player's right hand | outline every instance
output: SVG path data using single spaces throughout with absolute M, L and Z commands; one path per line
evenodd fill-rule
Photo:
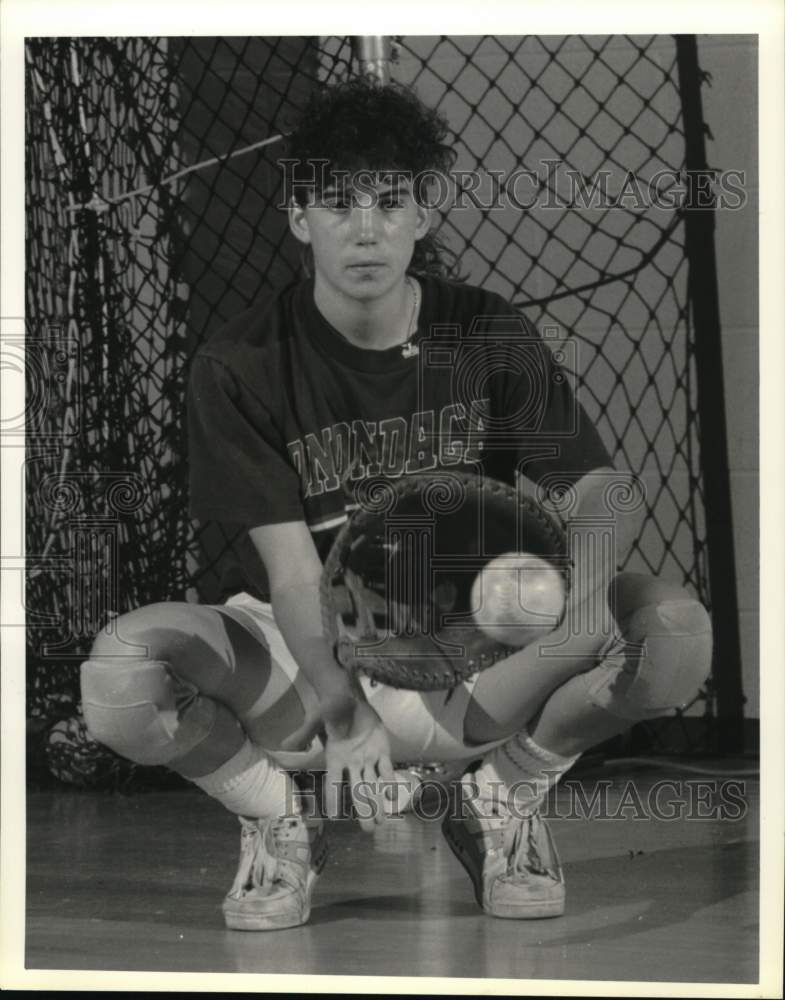
M 391 761 L 389 737 L 379 717 L 366 702 L 357 700 L 354 704 L 350 718 L 325 720 L 327 738 L 326 746 L 325 809 L 327 816 L 334 818 L 340 816 L 341 790 L 345 774 L 348 778 L 351 796 L 361 827 L 365 832 L 370 832 L 388 817 L 384 807 L 384 789 L 396 780 Z

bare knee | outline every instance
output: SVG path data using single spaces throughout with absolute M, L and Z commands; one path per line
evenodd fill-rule
M 177 646 L 178 631 L 197 606 L 162 602 L 137 609 L 114 619 L 94 639 L 89 659 L 82 664 L 80 674 L 83 713 L 90 736 L 119 754 L 142 764 L 164 764 L 172 753 L 172 735 L 176 727 L 178 693 L 182 696 L 181 685 L 168 669 Z
M 694 698 L 710 672 L 712 652 L 712 627 L 710 617 L 705 608 L 682 587 L 662 581 L 655 581 L 649 586 L 636 586 L 636 596 L 643 598 L 642 603 L 631 602 L 628 595 L 622 596 L 623 614 L 618 615 L 617 624 L 625 645 L 592 675 L 590 694 L 592 702 L 614 714 L 632 721 L 655 717 L 683 707 Z
M 81 687 L 83 715 L 91 737 L 121 755 L 142 764 L 164 764 L 170 755 L 173 729 L 177 711 L 176 693 L 173 680 L 165 664 L 159 661 L 123 657 L 115 659 L 93 657 L 81 665 Z

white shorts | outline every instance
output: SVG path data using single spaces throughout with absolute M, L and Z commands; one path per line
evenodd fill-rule
M 477 675 L 448 691 L 421 692 L 390 687 L 360 674 L 359 681 L 369 704 L 379 716 L 389 733 L 393 763 L 444 763 L 477 759 L 505 740 L 467 746 L 463 740 L 464 719 Z M 229 598 L 223 607 L 231 607 L 269 649 L 272 658 L 287 674 L 296 690 L 303 695 L 311 686 L 289 651 L 274 619 L 271 605 L 260 601 L 248 594 L 242 593 Z M 324 766 L 324 743 L 317 735 L 307 749 L 298 752 L 267 749 L 271 756 L 287 769 L 318 769 Z

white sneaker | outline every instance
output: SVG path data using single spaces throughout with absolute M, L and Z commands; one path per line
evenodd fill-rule
M 309 919 L 313 886 L 326 861 L 327 845 L 323 822 L 292 815 L 262 819 L 239 818 L 242 826 L 240 863 L 234 883 L 222 905 L 226 927 L 238 930 L 270 930 L 299 926 Z
M 558 853 L 547 823 L 535 806 L 529 815 L 516 816 L 497 798 L 482 798 L 475 783 L 464 778 L 463 782 L 457 783 L 442 827 L 444 835 L 453 852 L 471 877 L 477 901 L 486 913 L 501 918 L 524 919 L 559 916 L 564 912 L 566 891 Z

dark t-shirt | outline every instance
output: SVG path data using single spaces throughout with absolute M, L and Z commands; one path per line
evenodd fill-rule
M 556 472 L 561 482 L 573 482 L 592 469 L 613 464 L 595 429 L 574 397 L 567 377 L 533 327 L 501 296 L 469 285 L 420 276 L 423 295 L 417 331 L 406 349 L 368 350 L 353 345 L 325 320 L 314 304 L 312 281 L 283 291 L 264 311 L 251 310 L 237 317 L 200 349 L 192 365 L 189 388 L 189 444 L 191 511 L 197 519 L 218 521 L 229 531 L 243 529 L 235 566 L 226 566 L 223 595 L 242 589 L 266 598 L 268 582 L 247 532 L 249 527 L 304 519 L 323 559 L 338 529 L 356 507 L 354 491 L 369 476 L 392 478 L 427 470 L 462 469 L 513 483 L 516 469 L 535 483 Z

